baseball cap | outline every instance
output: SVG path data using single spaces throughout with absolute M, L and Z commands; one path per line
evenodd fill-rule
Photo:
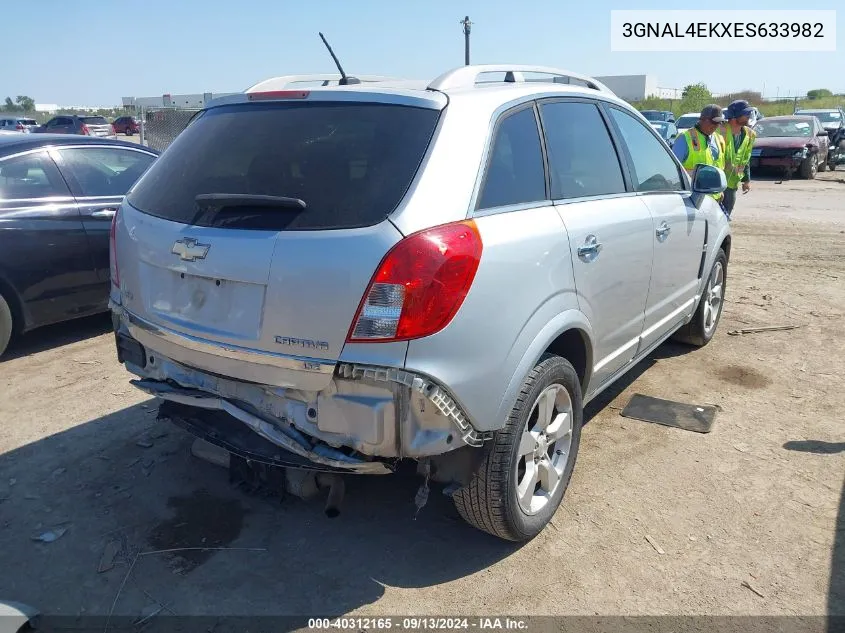
M 726 108 L 727 119 L 734 119 L 743 116 L 751 116 L 753 113 L 753 109 L 746 100 L 735 100 Z
M 701 119 L 709 120 L 715 123 L 720 123 L 725 121 L 721 107 L 715 104 L 711 104 L 704 107 L 700 115 Z

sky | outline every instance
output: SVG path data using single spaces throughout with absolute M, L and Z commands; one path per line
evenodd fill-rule
M 260 80 L 277 75 L 335 72 L 335 68 L 317 33 L 323 31 L 348 74 L 373 74 L 427 80 L 464 63 L 464 40 L 460 20 L 468 14 L 472 22 L 471 63 L 515 63 L 553 66 L 591 75 L 654 74 L 660 87 L 675 88 L 702 81 L 716 94 L 749 89 L 769 95 L 799 95 L 817 87 L 845 93 L 845 4 L 837 14 L 838 51 L 795 53 L 627 53 L 610 51 L 610 10 L 615 9 L 702 9 L 708 5 L 660 1 L 582 0 L 429 0 L 425 2 L 374 0 L 120 0 L 112 2 L 29 0 L 26 20 L 0 21 L 0 98 L 25 94 L 41 104 L 116 106 L 124 96 L 241 91 Z M 727 9 L 835 9 L 839 1 L 797 3 L 793 0 L 750 0 L 737 5 L 717 0 L 711 6 Z

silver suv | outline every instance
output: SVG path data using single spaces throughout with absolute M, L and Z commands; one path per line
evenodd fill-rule
M 245 460 L 313 471 L 382 474 L 394 471 L 403 459 L 415 460 L 426 480 L 441 482 L 468 523 L 506 540 L 526 540 L 541 532 L 560 504 L 576 461 L 584 406 L 671 335 L 701 347 L 713 337 L 721 312 L 731 240 L 728 222 L 712 196 L 726 187 L 723 171 L 702 165 L 691 179 L 645 118 L 593 78 L 544 67 L 466 66 L 448 72 L 429 83 L 388 81 L 303 88 L 284 76 L 211 103 L 190 123 L 128 194 L 112 227 L 112 301 L 119 359 L 138 378 L 132 384 L 164 400 L 158 414 Z

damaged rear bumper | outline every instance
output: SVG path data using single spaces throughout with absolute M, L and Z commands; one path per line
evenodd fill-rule
M 168 353 L 175 343 L 171 340 L 150 336 L 135 339 L 133 329 L 118 309 L 114 317 L 119 361 L 140 378 L 132 382 L 136 387 L 158 398 L 203 412 L 207 420 L 218 420 L 218 414 L 224 414 L 274 446 L 320 467 L 358 473 L 379 474 L 391 472 L 395 460 L 408 457 L 417 459 L 442 455 L 466 446 L 480 447 L 491 435 L 478 432 L 446 389 L 429 377 L 398 369 L 338 362 L 326 387 L 309 391 L 307 383 L 295 388 L 245 381 L 199 369 L 175 360 Z M 197 422 L 182 425 L 195 434 L 221 446 L 226 438 L 211 439 L 206 437 L 210 431 Z

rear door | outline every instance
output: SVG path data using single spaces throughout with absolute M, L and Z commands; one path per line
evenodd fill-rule
M 597 103 L 589 100 L 565 99 L 541 102 L 540 108 L 548 155 L 552 194 L 557 209 L 567 229 L 571 246 L 573 267 L 580 307 L 592 324 L 595 340 L 592 390 L 604 383 L 634 358 L 642 329 L 652 267 L 652 219 L 648 208 L 640 198 L 628 190 L 625 165 L 621 160 L 604 115 Z
M 104 308 L 107 300 L 106 288 L 97 278 L 93 269 L 86 236 L 73 197 L 47 150 L 38 150 L 0 159 L 0 275 L 15 288 L 24 303 L 29 317 L 26 322 L 33 327 Z
M 387 218 L 401 200 L 413 180 L 437 124 L 440 110 L 421 98 L 418 105 L 363 102 L 330 102 L 308 99 L 227 105 L 206 111 L 188 126 L 131 191 L 118 219 L 117 250 L 124 307 L 137 318 L 218 347 L 221 355 L 233 347 L 263 355 L 290 355 L 337 360 L 368 283 L 384 255 L 402 236 Z M 303 201 L 304 209 L 294 203 L 267 204 L 234 198 L 238 196 L 272 196 Z M 207 355 L 198 360 L 207 369 L 226 372 Z M 215 203 L 196 199 L 206 194 L 221 194 Z
M 699 286 L 707 229 L 704 213 L 695 207 L 680 168 L 670 150 L 651 130 L 632 115 L 615 106 L 607 106 L 610 117 L 624 142 L 625 153 L 634 187 L 651 212 L 653 223 L 651 236 L 654 252 L 654 261 L 646 308 L 642 348 L 646 348 L 677 328 L 694 307 Z
M 80 216 L 89 241 L 94 268 L 101 280 L 108 281 L 110 276 L 109 237 L 111 222 L 126 193 L 155 160 L 155 155 L 144 151 L 121 147 L 104 145 L 97 146 L 66 147 L 53 150 L 56 160 L 76 199 Z

